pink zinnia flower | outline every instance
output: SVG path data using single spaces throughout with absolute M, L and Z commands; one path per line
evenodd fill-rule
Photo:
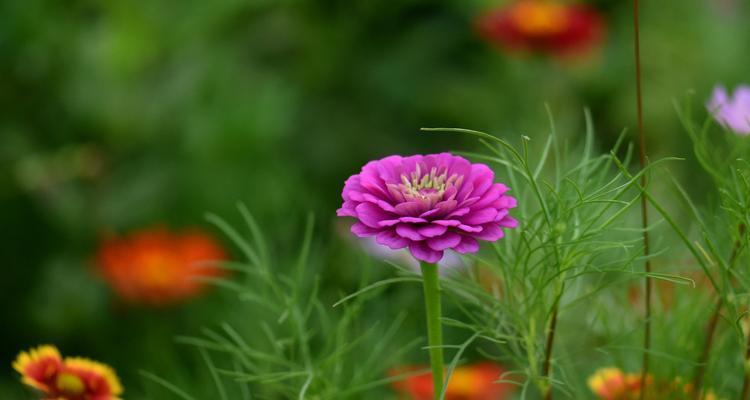
M 750 86 L 740 85 L 735 90 L 731 98 L 723 86 L 716 86 L 707 105 L 708 110 L 721 125 L 740 135 L 746 135 L 750 134 Z
M 494 183 L 494 172 L 484 164 L 472 164 L 464 158 L 445 153 L 431 155 L 391 156 L 366 164 L 359 174 L 351 176 L 346 182 L 342 195 L 344 202 L 336 215 L 354 217 L 359 220 L 350 228 L 353 233 L 361 237 L 375 236 L 377 243 L 393 249 L 408 248 L 416 259 L 431 263 L 438 262 L 443 256 L 445 250 L 452 249 L 459 253 L 474 253 L 479 247 L 477 240 L 496 241 L 504 236 L 503 228 L 515 228 L 518 222 L 509 215 L 509 209 L 516 207 L 516 200 L 505 193 L 510 189 L 502 183 Z

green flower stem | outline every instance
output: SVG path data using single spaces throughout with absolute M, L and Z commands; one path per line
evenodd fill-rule
M 423 280 L 423 285 L 426 309 L 429 351 L 432 371 L 434 392 L 434 399 L 439 400 L 443 385 L 444 366 L 442 342 L 441 311 L 440 291 L 438 269 L 437 264 L 421 263 L 421 268 Z

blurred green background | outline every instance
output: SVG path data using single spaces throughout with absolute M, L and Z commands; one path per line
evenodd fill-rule
M 569 60 L 508 54 L 483 41 L 473 30 L 474 17 L 503 1 L 353 0 L 69 1 L 6 0 L 0 3 L 0 227 L 0 248 L 6 271 L 0 282 L 0 363 L 0 398 L 22 398 L 25 392 L 9 364 L 19 351 L 40 343 L 56 343 L 65 354 L 90 356 L 115 366 L 130 394 L 141 393 L 137 370 L 164 371 L 177 360 L 194 361 L 174 343 L 173 337 L 221 320 L 235 300 L 219 292 L 181 306 L 160 310 L 120 306 L 90 268 L 101 235 L 157 225 L 208 227 L 202 216 L 207 210 L 236 221 L 235 203 L 244 202 L 264 226 L 278 253 L 297 246 L 306 212 L 317 214 L 316 238 L 331 292 L 346 292 L 359 280 L 335 230 L 334 211 L 339 205 L 342 182 L 368 160 L 388 155 L 474 148 L 476 142 L 457 136 L 420 134 L 420 126 L 451 126 L 483 130 L 516 141 L 521 134 L 542 139 L 548 130 L 545 102 L 550 108 L 560 131 L 574 138 L 583 134 L 583 107 L 591 108 L 602 150 L 606 150 L 623 129 L 634 126 L 631 6 L 628 1 L 590 1 L 604 16 L 608 30 L 603 47 L 583 59 Z M 645 117 L 652 155 L 686 156 L 690 149 L 671 102 L 693 90 L 699 107 L 716 82 L 732 86 L 748 79 L 750 31 L 748 3 L 738 0 L 670 0 L 643 2 L 642 23 Z M 678 176 L 692 174 L 688 162 Z

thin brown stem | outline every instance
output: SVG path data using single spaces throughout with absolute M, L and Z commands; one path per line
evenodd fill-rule
M 745 355 L 743 365 L 743 385 L 740 400 L 748 400 L 748 394 L 750 391 L 750 376 L 748 376 L 747 366 L 750 361 L 750 332 L 748 332 L 748 335 Z M 744 235 L 746 230 L 746 226 L 742 223 L 740 226 L 740 241 Z
M 550 370 L 552 351 L 556 330 L 557 319 L 559 307 L 559 297 L 555 303 L 552 314 L 545 349 L 545 356 L 542 371 L 542 376 L 550 378 Z M 544 396 L 544 400 L 552 400 L 552 391 L 553 393 L 551 382 L 548 381 L 547 390 Z
M 649 367 L 649 352 L 651 345 L 651 288 L 652 284 L 650 276 L 651 270 L 650 257 L 650 245 L 648 229 L 648 214 L 647 199 L 645 195 L 641 195 L 641 207 L 645 264 L 645 305 L 644 347 L 640 394 L 640 399 L 643 400 L 646 395 L 646 384 Z M 634 46 L 635 69 L 636 75 L 636 88 L 637 118 L 639 137 L 639 163 L 641 170 L 645 169 L 647 161 L 646 142 L 645 132 L 643 126 L 641 70 L 640 43 L 639 14 L 639 0 L 633 0 Z M 641 185 L 644 191 L 647 184 L 646 173 L 641 176 Z
M 708 360 L 712 346 L 714 334 L 717 326 L 720 313 L 723 303 L 721 297 L 717 301 L 716 305 L 706 329 L 706 337 L 703 350 L 699 359 L 694 379 L 695 390 L 693 396 L 693 400 L 699 400 L 702 396 L 702 386 Z
M 712 347 L 714 334 L 718 324 L 718 321 L 723 304 L 722 298 L 718 297 L 714 311 L 710 319 L 706 329 L 706 337 L 703 351 L 700 356 L 693 381 L 695 389 L 693 396 L 693 400 L 699 400 L 702 396 L 702 387 L 708 361 Z M 746 230 L 744 224 L 740 224 L 739 229 L 739 238 L 734 242 L 729 261 L 729 269 L 733 268 L 743 238 Z
M 744 367 L 745 367 L 750 359 L 750 333 L 746 336 L 748 336 L 743 366 L 743 383 L 742 390 L 740 398 L 742 400 L 748 400 L 748 395 L 750 391 L 750 380 L 747 372 Z

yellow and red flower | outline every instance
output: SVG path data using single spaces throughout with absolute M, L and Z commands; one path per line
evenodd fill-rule
M 226 254 L 222 247 L 210 236 L 197 230 L 175 233 L 162 228 L 155 228 L 137 232 L 125 237 L 106 240 L 101 246 L 97 256 L 97 267 L 102 276 L 119 296 L 129 302 L 162 305 L 174 303 L 197 295 L 203 291 L 206 285 L 200 278 L 215 277 L 221 276 L 226 272 L 211 262 L 226 259 Z
M 57 348 L 49 345 L 42 345 L 25 352 L 21 352 L 13 363 L 13 368 L 21 374 L 22 382 L 40 391 L 46 400 L 120 400 L 119 396 L 123 391 L 122 387 L 116 374 L 109 366 L 83 358 L 76 357 L 63 359 Z
M 695 390 L 695 386 L 691 383 L 685 383 L 680 376 L 674 380 L 670 386 L 669 394 L 672 394 L 672 397 L 675 397 L 674 394 L 680 395 L 684 395 L 685 398 L 694 398 Z M 702 396 L 699 397 L 703 400 L 719 400 L 718 396 L 713 391 L 709 389 L 710 390 L 703 390 Z
M 598 12 L 584 4 L 563 3 L 552 0 L 517 0 L 508 6 L 488 11 L 477 20 L 478 31 L 485 39 L 509 51 L 520 51 L 550 53 L 561 56 L 582 54 L 600 44 L 604 36 L 604 24 L 603 19 Z
M 445 400 L 500 400 L 508 398 L 514 387 L 507 383 L 501 383 L 497 382 L 505 371 L 501 366 L 485 362 L 456 368 L 453 372 L 445 396 Z M 429 371 L 423 374 L 416 375 L 394 383 L 394 387 L 405 399 L 420 400 L 433 400 L 433 386 L 432 375 Z M 401 374 L 411 371 L 419 371 L 420 367 L 408 367 L 394 371 L 394 375 Z
M 640 375 L 634 374 L 627 374 L 617 368 L 612 367 L 601 369 L 595 372 L 588 380 L 588 386 L 601 400 L 623 400 L 638 399 L 640 394 L 641 380 Z
M 640 399 L 641 381 L 641 374 L 627 374 L 617 368 L 611 367 L 598 370 L 588 380 L 589 387 L 598 398 L 604 400 L 633 400 Z M 695 389 L 692 383 L 685 382 L 682 378 L 678 377 L 670 381 L 656 381 L 648 375 L 645 387 L 645 399 L 652 400 L 693 398 Z M 702 398 L 706 400 L 719 400 L 712 390 L 705 390 Z

